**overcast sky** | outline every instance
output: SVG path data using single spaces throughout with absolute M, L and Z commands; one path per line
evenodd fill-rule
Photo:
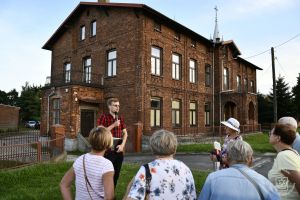
M 187 0 L 111 0 L 111 2 L 134 3 L 141 3 L 147 5 L 205 37 L 209 39 L 213 34 L 214 29 L 215 13 L 214 7 L 217 6 L 219 10 L 218 15 L 218 22 L 221 37 L 225 40 L 233 40 L 242 53 L 241 57 L 245 58 L 249 61 L 263 69 L 263 71 L 258 71 L 257 78 L 258 82 L 257 87 L 260 92 L 266 94 L 270 92 L 272 85 L 272 76 L 270 48 L 278 46 L 275 50 L 276 62 L 276 76 L 280 75 L 284 76 L 290 87 L 296 85 L 296 78 L 300 72 L 300 0 L 294 0 Z M 7 92 L 14 89 L 20 92 L 26 81 L 31 85 L 44 85 L 47 76 L 50 76 L 51 52 L 41 48 L 66 18 L 78 4 L 81 1 L 73 0 L 1 0 L 0 15 L 0 90 Z M 262 53 L 261 55 L 250 58 L 248 57 Z

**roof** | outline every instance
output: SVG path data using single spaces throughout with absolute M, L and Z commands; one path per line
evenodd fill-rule
M 212 41 L 211 41 L 177 22 L 171 19 L 157 11 L 143 4 L 121 3 L 108 3 L 88 2 L 80 2 L 77 6 L 71 13 L 63 22 L 42 48 L 44 49 L 51 50 L 53 45 L 63 33 L 67 30 L 68 26 L 68 24 L 74 20 L 80 13 L 88 7 L 95 6 L 102 8 L 106 13 L 108 8 L 130 8 L 143 11 L 143 13 L 156 20 L 162 23 L 175 29 L 180 32 L 185 33 L 189 35 L 194 39 L 198 39 L 208 44 L 212 44 Z
M 236 56 L 241 55 L 241 53 L 237 46 L 234 42 L 233 40 L 227 40 L 229 41 L 224 41 L 223 40 L 222 45 L 228 45 L 232 50 L 234 55 Z
M 246 64 L 258 70 L 263 70 L 263 69 L 259 67 L 244 59 L 240 57 L 236 58 L 241 62 Z

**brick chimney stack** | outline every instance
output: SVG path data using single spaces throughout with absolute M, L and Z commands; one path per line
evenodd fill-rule
M 111 1 L 109 0 L 98 0 L 98 3 L 109 3 Z

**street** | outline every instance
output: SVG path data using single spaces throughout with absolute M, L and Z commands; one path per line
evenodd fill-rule
M 183 161 L 186 165 L 190 167 L 190 169 L 199 170 L 213 170 L 213 164 L 209 157 L 209 153 L 177 153 L 175 156 L 176 159 Z M 265 153 L 267 154 L 260 154 L 254 155 L 254 160 L 253 164 L 251 168 L 258 172 L 266 177 L 267 177 L 268 171 L 271 169 L 275 155 L 276 154 Z M 155 158 L 154 157 L 151 153 L 141 153 L 137 154 L 135 153 L 128 153 L 125 155 L 124 162 L 127 163 L 132 163 L 143 164 L 151 161 Z

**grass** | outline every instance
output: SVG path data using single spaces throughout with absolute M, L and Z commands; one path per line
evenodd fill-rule
M 62 162 L 64 163 L 50 164 L 39 164 L 32 166 L 21 168 L 22 169 L 6 170 L 0 171 L 0 188 L 1 200 L 37 200 L 41 199 L 45 200 L 62 199 L 61 194 L 59 188 L 59 183 L 64 174 L 71 166 L 73 162 Z M 128 184 L 132 178 L 138 170 L 140 166 L 135 164 L 124 164 L 121 171 L 120 177 L 118 183 L 116 194 L 116 199 L 122 199 L 125 192 Z M 207 176 L 209 172 L 193 171 L 192 170 L 195 181 L 197 192 L 197 196 L 201 189 Z M 75 189 L 73 185 L 72 189 L 74 194 Z
M 275 151 L 271 144 L 269 144 L 269 137 L 267 133 L 258 133 L 260 134 L 245 135 L 243 136 L 243 140 L 249 143 L 252 147 L 255 153 L 256 152 L 262 153 L 271 152 L 275 152 Z M 178 146 L 177 151 L 178 152 L 189 152 L 187 153 L 196 152 L 210 152 L 213 148 L 212 142 L 211 144 L 183 144 Z

